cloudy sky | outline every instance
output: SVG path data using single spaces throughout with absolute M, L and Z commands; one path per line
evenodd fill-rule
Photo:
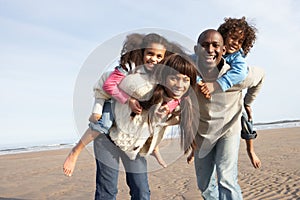
M 76 141 L 81 133 L 74 119 L 73 99 L 76 86 L 87 60 L 98 47 L 125 33 L 143 29 L 160 29 L 176 32 L 195 42 L 199 33 L 208 28 L 217 28 L 223 21 L 224 17 L 239 17 L 246 16 L 259 30 L 257 42 L 247 58 L 248 65 L 263 67 L 266 72 L 266 82 L 261 92 L 253 106 L 254 112 L 254 118 L 256 122 L 267 122 L 281 120 L 300 119 L 299 93 L 298 84 L 300 70 L 298 52 L 300 41 L 300 16 L 299 11 L 300 1 L 294 0 L 263 0 L 243 1 L 239 0 L 225 1 L 220 0 L 202 1 L 193 0 L 151 1 L 132 0 L 122 1 L 84 1 L 74 0 L 70 1 L 36 0 L 0 0 L 0 111 L 0 146 L 6 146 L 24 144 L 47 144 L 58 141 L 63 142 Z M 91 79 L 89 83 L 87 110 L 83 111 L 82 116 L 88 115 L 92 106 L 92 87 L 95 80 Z

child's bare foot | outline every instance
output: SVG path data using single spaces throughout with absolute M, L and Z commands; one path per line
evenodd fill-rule
M 261 166 L 261 162 L 257 155 L 256 155 L 254 151 L 247 151 L 249 157 L 254 168 L 260 168 Z
M 189 156 L 187 158 L 187 163 L 190 164 L 194 161 L 194 152 L 191 152 Z
M 163 167 L 166 168 L 167 166 L 167 165 L 161 156 L 161 155 L 158 150 L 154 150 L 151 155 L 153 155 L 156 159 L 159 164 Z
M 72 150 L 67 157 L 64 163 L 63 167 L 63 171 L 66 176 L 72 176 L 78 156 L 78 154 L 77 154 Z

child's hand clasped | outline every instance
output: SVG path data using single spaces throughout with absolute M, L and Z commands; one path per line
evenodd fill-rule
M 128 101 L 129 107 L 131 108 L 132 112 L 136 113 L 137 114 L 141 114 L 142 112 L 142 108 L 139 103 L 139 101 L 134 98 L 130 97 Z
M 199 88 L 201 92 L 205 97 L 205 98 L 210 99 L 211 97 L 211 95 L 208 87 L 207 84 L 201 81 L 198 83 Z

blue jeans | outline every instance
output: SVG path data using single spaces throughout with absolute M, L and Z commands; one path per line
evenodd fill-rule
M 126 174 L 126 182 L 130 189 L 131 200 L 150 200 L 150 191 L 148 183 L 147 168 L 147 163 L 145 158 L 138 156 L 135 160 L 131 160 L 127 157 L 125 153 L 120 150 L 117 146 L 113 144 L 106 135 L 100 134 L 94 141 L 94 150 L 96 161 L 97 168 L 96 177 L 96 183 L 95 200 L 115 200 L 118 191 L 117 187 L 118 183 L 119 163 L 120 157 L 122 161 L 125 168 Z
M 195 159 L 194 161 L 198 187 L 202 193 L 203 198 L 209 200 L 219 199 L 222 200 L 242 200 L 242 195 L 240 187 L 238 183 L 238 158 L 240 139 L 240 134 L 234 134 L 228 137 L 226 135 L 220 138 L 217 142 L 213 149 L 203 158 L 198 158 L 199 150 L 195 151 Z
M 100 132 L 101 133 L 108 134 L 111 127 L 113 123 L 114 119 L 112 108 L 113 104 L 112 100 L 111 99 L 105 101 L 103 106 L 102 115 L 100 119 L 97 123 L 90 122 L 89 127 L 94 131 Z

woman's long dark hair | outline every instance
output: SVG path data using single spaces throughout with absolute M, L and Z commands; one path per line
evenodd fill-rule
M 163 95 L 166 95 L 165 89 L 166 81 L 166 76 L 180 73 L 186 75 L 190 78 L 190 86 L 187 92 L 182 96 L 180 104 L 180 112 L 176 113 L 171 113 L 179 116 L 180 120 L 180 125 L 179 123 L 180 131 L 181 146 L 187 153 L 191 146 L 197 131 L 199 122 L 199 113 L 197 99 L 195 92 L 196 86 L 196 81 L 197 71 L 196 67 L 193 63 L 189 57 L 183 54 L 178 54 L 176 53 L 169 56 L 165 57 L 160 64 L 156 66 L 152 75 L 157 82 L 158 83 L 153 93 L 153 95 L 149 101 L 143 103 L 143 108 L 146 109 L 163 101 Z M 148 110 L 152 113 L 154 111 Z

